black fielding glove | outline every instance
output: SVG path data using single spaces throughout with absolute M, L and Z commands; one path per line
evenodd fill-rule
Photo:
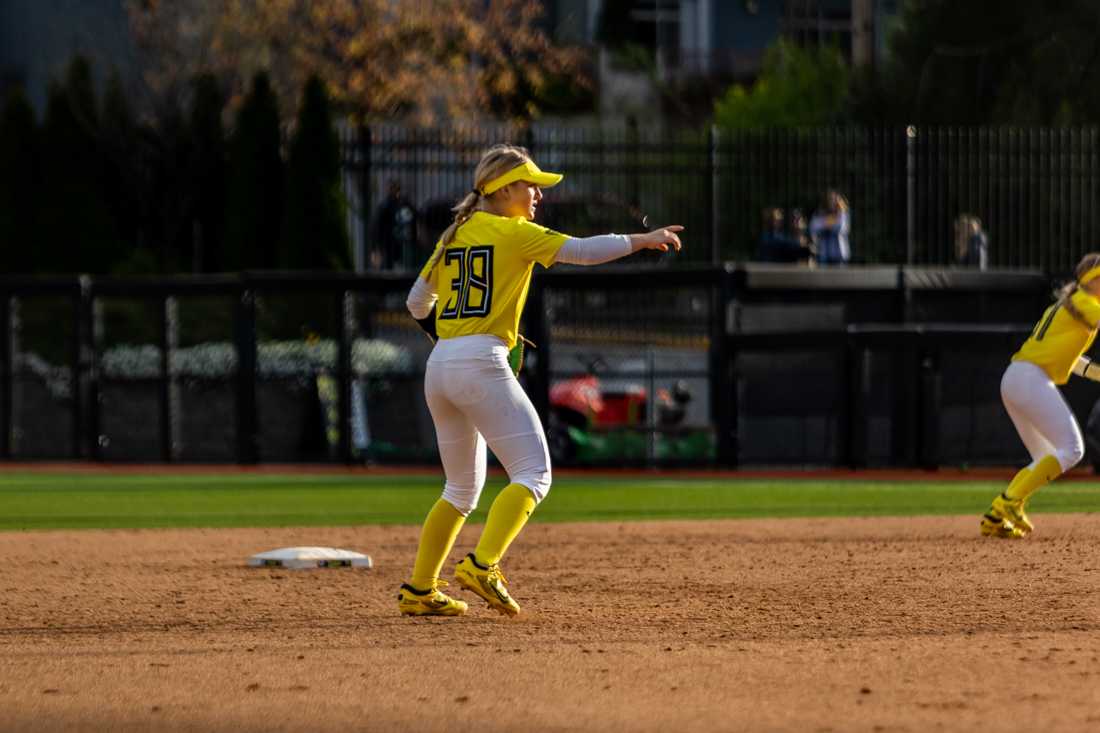
M 435 344 L 438 340 L 438 334 L 436 326 L 436 307 L 433 305 L 431 312 L 425 318 L 419 319 L 415 319 L 422 330 L 426 333 L 430 340 Z

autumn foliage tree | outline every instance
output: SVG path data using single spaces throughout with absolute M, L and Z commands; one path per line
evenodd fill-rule
M 539 115 L 539 91 L 563 75 L 578 76 L 581 65 L 580 51 L 555 47 L 538 24 L 543 7 L 534 0 L 231 0 L 213 3 L 202 0 L 130 0 L 133 33 L 145 54 L 149 80 L 154 89 L 170 92 L 200 72 L 212 72 L 228 83 L 239 101 L 249 79 L 260 70 L 268 72 L 277 97 L 294 101 L 310 76 L 321 78 L 336 103 L 363 120 L 398 118 L 423 124 L 490 113 L 516 120 L 529 120 Z

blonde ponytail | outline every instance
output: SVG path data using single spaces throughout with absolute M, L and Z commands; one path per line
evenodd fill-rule
M 1075 268 L 1075 279 L 1064 284 L 1056 293 L 1058 307 L 1064 308 L 1070 316 L 1089 329 L 1096 329 L 1098 324 L 1092 323 L 1087 319 L 1073 303 L 1071 299 L 1073 294 L 1080 288 L 1079 281 L 1087 273 L 1100 265 L 1100 253 L 1091 253 L 1084 256 Z
M 452 210 L 455 214 L 454 220 L 441 235 L 440 242 L 429 264 L 429 270 L 434 269 L 448 245 L 454 241 L 459 227 L 467 221 L 477 209 L 481 198 L 480 194 L 475 189 L 466 195 Z
M 435 268 L 441 258 L 446 247 L 454 241 L 460 227 L 467 222 L 479 208 L 484 198 L 480 192 L 487 183 L 509 171 L 531 160 L 530 155 L 526 149 L 521 147 L 501 144 L 492 147 L 484 153 L 475 170 L 474 179 L 474 187 L 452 210 L 455 215 L 453 221 L 444 232 L 429 264 L 429 271 Z

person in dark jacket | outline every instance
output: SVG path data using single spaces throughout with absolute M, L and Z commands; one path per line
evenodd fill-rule
M 784 232 L 784 210 L 776 207 L 770 207 L 763 210 L 762 231 L 758 245 L 757 260 L 764 262 L 789 263 L 810 261 L 813 257 L 813 253 L 807 242 L 801 241 L 796 236 L 791 236 Z
M 375 246 L 372 267 L 389 270 L 410 268 L 414 265 L 414 259 L 420 257 L 417 251 L 417 211 L 409 199 L 404 195 L 399 180 L 390 180 L 387 197 L 379 209 L 375 221 Z
M 976 267 L 981 270 L 986 270 L 988 266 L 988 237 L 982 227 L 982 222 L 978 217 L 971 214 L 962 214 L 955 221 L 956 261 L 958 265 L 969 267 Z

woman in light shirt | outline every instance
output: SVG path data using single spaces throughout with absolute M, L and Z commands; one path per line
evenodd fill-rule
M 810 223 L 810 234 L 815 246 L 818 264 L 846 264 L 851 256 L 849 244 L 850 215 L 848 201 L 834 189 L 826 193 L 821 207 L 814 213 Z

